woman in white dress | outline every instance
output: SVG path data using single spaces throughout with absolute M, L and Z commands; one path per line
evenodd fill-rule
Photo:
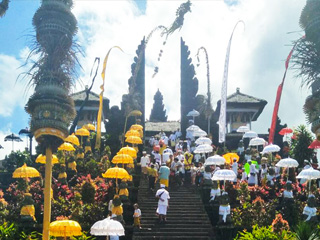
M 255 164 L 252 164 L 250 159 L 248 162 L 250 166 L 250 171 L 248 181 L 248 185 L 250 186 L 254 186 L 258 184 L 257 175 L 258 171 L 256 169 Z

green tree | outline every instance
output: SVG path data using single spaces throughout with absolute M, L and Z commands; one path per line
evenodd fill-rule
M 167 121 L 166 110 L 164 110 L 163 97 L 161 93 L 158 88 L 158 90 L 154 96 L 154 102 L 150 117 L 150 122 L 165 122 Z
M 291 154 L 292 157 L 298 161 L 300 165 L 303 165 L 303 162 L 305 159 L 310 160 L 314 152 L 314 150 L 308 148 L 311 143 L 312 143 L 313 139 L 311 132 L 307 129 L 305 125 L 300 125 L 294 130 L 294 134 L 298 137 L 296 139 L 292 139 Z
M 9 7 L 9 0 L 2 0 L 0 4 L 0 17 L 3 17 L 8 9 Z
M 16 168 L 20 167 L 25 163 L 29 166 L 31 166 L 33 163 L 28 152 L 26 151 L 21 152 L 19 149 L 18 151 L 12 152 L 7 157 L 6 155 L 5 160 L 3 164 L 5 169 L 9 172 L 13 172 Z

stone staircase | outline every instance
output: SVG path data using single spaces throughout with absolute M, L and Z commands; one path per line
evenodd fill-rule
M 198 240 L 207 239 L 213 239 L 212 226 L 202 203 L 200 196 L 196 193 L 192 187 L 185 187 L 183 186 L 175 190 L 169 190 L 170 197 L 168 213 L 167 214 L 167 222 L 163 224 L 158 223 L 158 218 L 156 215 L 157 201 L 155 198 L 155 192 L 149 192 L 147 188 L 147 180 L 141 179 L 138 196 L 138 201 L 142 214 L 141 223 L 142 229 L 136 229 L 133 234 L 133 240 L 144 239 L 193 239 Z M 157 184 L 157 189 L 159 188 L 159 184 Z

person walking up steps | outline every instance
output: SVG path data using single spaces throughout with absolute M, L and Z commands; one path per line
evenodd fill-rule
M 134 222 L 134 227 L 139 227 L 137 228 L 141 229 L 140 216 L 141 218 L 141 210 L 140 210 L 138 205 L 136 202 L 134 205 L 134 216 L 133 214 Z
M 170 197 L 169 192 L 165 189 L 165 185 L 161 183 L 159 191 L 158 189 L 155 196 L 158 200 L 158 207 L 156 211 L 156 212 L 159 217 L 159 221 L 160 223 L 164 223 L 168 220 L 166 220 L 167 210 L 169 206 L 169 201 Z
M 160 184 L 164 184 L 167 188 L 169 186 L 169 182 L 170 168 L 166 166 L 166 163 L 162 163 L 162 165 L 159 170 L 159 174 Z

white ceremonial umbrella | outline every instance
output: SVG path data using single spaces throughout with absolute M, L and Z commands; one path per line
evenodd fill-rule
M 205 144 L 204 144 L 197 146 L 195 150 L 194 149 L 194 153 L 208 153 L 213 151 L 213 147 L 209 145 Z
M 123 236 L 125 235 L 124 230 L 124 228 L 120 222 L 110 219 L 110 217 L 109 217 L 105 219 L 94 223 L 90 230 L 90 234 L 92 235 L 99 236 L 108 236 L 112 235 Z
M 248 126 L 240 126 L 236 131 L 240 133 L 245 133 L 251 130 L 249 128 Z
M 194 109 L 192 111 L 188 112 L 187 116 L 190 117 L 196 117 L 200 115 L 200 113 Z
M 252 138 L 249 143 L 249 146 L 256 146 L 263 145 L 267 142 L 262 138 L 257 137 L 253 138 Z
M 318 179 L 320 178 L 320 171 L 313 169 L 315 168 L 310 167 L 310 168 L 303 170 L 302 170 L 296 178 L 301 179 L 313 180 Z M 309 180 L 309 192 L 310 190 L 311 180 L 310 182 Z
M 298 164 L 297 160 L 290 158 L 284 158 L 286 159 L 282 159 L 275 165 L 278 167 L 287 167 L 288 169 L 288 176 L 289 174 L 289 168 L 299 167 L 297 166 L 299 166 L 299 162 Z
M 201 130 L 199 129 L 201 128 L 196 125 L 192 125 L 190 126 L 185 130 L 188 131 L 193 132 L 199 130 Z
M 224 190 L 225 188 L 225 181 L 227 180 L 232 181 L 237 177 L 235 173 L 231 170 L 225 169 L 221 169 L 223 170 L 217 170 L 214 174 L 212 178 L 212 180 L 216 181 L 219 180 L 224 180 Z
M 243 138 L 254 138 L 258 137 L 258 134 L 256 132 L 252 131 L 247 131 L 249 132 L 245 132 L 245 135 L 244 133 Z
M 192 132 L 192 136 L 195 137 L 203 137 L 207 136 L 207 134 L 204 130 L 200 129 L 199 130 Z
M 217 155 L 213 155 L 215 156 L 211 156 L 207 158 L 204 164 L 205 166 L 210 165 L 224 165 L 225 163 L 225 158 L 221 157 L 223 156 Z
M 210 138 L 205 137 L 201 137 L 199 138 L 194 142 L 198 145 L 204 144 L 211 145 L 212 143 L 212 142 Z
M 279 146 L 274 144 L 271 144 L 265 147 L 264 148 L 262 152 L 263 154 L 265 153 L 269 153 L 276 152 L 280 151 L 280 147 Z
M 290 158 L 284 158 L 286 159 L 282 159 L 275 165 L 278 167 L 286 167 L 290 168 L 297 167 L 299 166 L 299 162 L 298 164 L 297 160 Z

